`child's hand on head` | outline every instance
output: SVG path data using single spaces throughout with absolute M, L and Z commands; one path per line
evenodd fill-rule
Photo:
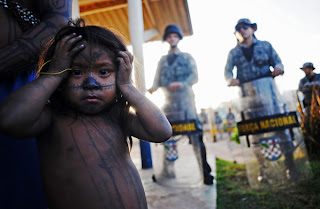
M 131 79 L 130 81 L 131 76 L 132 68 L 133 57 L 130 52 L 126 51 L 121 51 L 118 53 L 118 57 L 117 59 L 119 63 L 119 68 L 117 74 L 117 86 L 120 87 L 121 87 L 121 85 L 131 84 Z
M 80 43 L 81 40 L 82 42 L 82 36 L 75 33 L 71 34 L 64 37 L 57 43 L 54 54 L 51 61 L 49 68 L 48 73 L 58 73 L 62 71 L 71 67 L 72 61 L 77 54 L 85 48 L 85 45 Z M 67 77 L 69 73 L 65 72 L 61 74 L 65 78 Z

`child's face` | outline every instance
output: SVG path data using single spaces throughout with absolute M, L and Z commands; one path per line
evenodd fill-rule
M 67 80 L 65 91 L 65 95 L 68 103 L 78 111 L 87 114 L 96 114 L 102 111 L 115 101 L 116 95 L 116 66 L 106 51 L 105 51 L 100 48 L 86 44 L 86 48 L 75 57 L 72 64 L 72 70 Z

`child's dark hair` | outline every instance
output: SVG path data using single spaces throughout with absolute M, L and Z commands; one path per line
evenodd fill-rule
M 118 52 L 122 51 L 126 51 L 127 49 L 125 45 L 121 39 L 111 31 L 105 28 L 96 26 L 86 26 L 83 19 L 78 18 L 78 19 L 69 21 L 68 26 L 63 27 L 56 35 L 54 39 L 47 44 L 47 48 L 43 52 L 40 57 L 39 66 L 49 60 L 50 60 L 54 53 L 57 43 L 64 37 L 73 33 L 78 35 L 82 35 L 83 40 L 84 40 L 90 45 L 100 47 L 105 50 L 108 54 L 113 60 L 115 64 L 117 64 L 116 59 Z M 44 72 L 48 69 L 46 65 L 41 71 Z
M 120 51 L 128 51 L 123 41 L 116 35 L 111 31 L 105 28 L 96 26 L 86 26 L 84 19 L 78 19 L 69 21 L 68 25 L 64 27 L 56 34 L 55 38 L 50 41 L 40 56 L 38 65 L 43 66 L 40 72 L 47 72 L 49 64 L 43 65 L 53 57 L 57 43 L 64 37 L 73 33 L 81 35 L 88 45 L 95 46 L 100 48 L 107 52 L 110 57 L 113 61 L 116 66 L 116 69 L 118 69 L 118 65 L 117 56 Z M 121 94 L 117 89 L 117 95 L 114 107 L 111 107 L 114 118 L 118 121 L 119 117 L 123 119 L 123 114 L 127 113 L 129 109 L 129 105 L 127 101 L 126 102 Z M 50 98 L 49 103 L 53 110 L 62 113 L 64 112 L 67 105 L 62 95 L 62 91 L 58 88 Z M 121 125 L 122 129 L 124 127 L 122 121 L 120 125 Z M 60 86 L 60 87 L 64 85 L 63 81 Z

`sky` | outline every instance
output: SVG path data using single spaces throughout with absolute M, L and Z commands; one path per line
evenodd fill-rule
M 312 62 L 316 68 L 315 72 L 320 74 L 320 0 L 225 0 L 221 1 L 211 0 L 188 0 L 188 4 L 192 23 L 193 32 L 192 36 L 184 37 L 179 44 L 181 51 L 190 53 L 196 61 L 198 69 L 199 81 L 193 88 L 196 96 L 196 101 L 197 109 L 211 107 L 216 108 L 222 103 L 238 97 L 238 87 L 228 87 L 224 77 L 224 69 L 229 51 L 236 46 L 236 39 L 234 35 L 234 28 L 237 22 L 241 18 L 249 18 L 253 23 L 257 23 L 258 28 L 255 34 L 258 39 L 269 41 L 280 56 L 284 65 L 285 75 L 274 78 L 281 92 L 297 89 L 300 79 L 304 77 L 304 73 L 299 68 L 306 62 Z M 166 42 L 155 41 L 153 42 L 145 43 L 143 47 L 146 87 L 151 88 L 158 62 L 162 56 L 168 52 L 169 46 Z M 152 95 L 146 93 L 148 97 L 159 106 L 163 105 L 164 97 L 162 91 L 158 91 Z

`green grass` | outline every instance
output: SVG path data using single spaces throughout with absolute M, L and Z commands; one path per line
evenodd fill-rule
M 283 188 L 259 190 L 250 188 L 246 173 L 245 164 L 237 164 L 219 159 L 216 160 L 217 172 L 217 208 L 220 209 L 291 209 L 313 209 L 320 208 L 320 161 L 310 162 L 313 172 L 313 178 L 309 180 L 286 189 Z

